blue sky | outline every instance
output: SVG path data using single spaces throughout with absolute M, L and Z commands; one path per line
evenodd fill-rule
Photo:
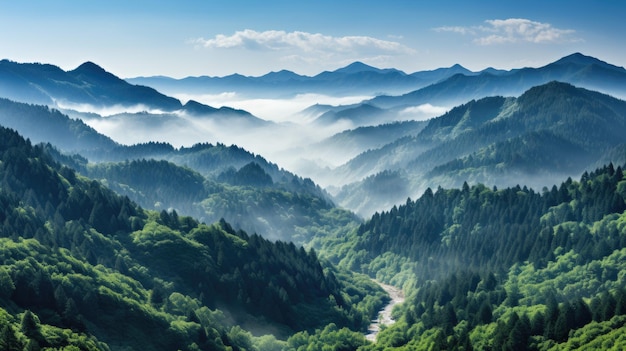
M 300 74 L 313 75 L 326 70 L 334 70 L 357 60 L 381 68 L 394 67 L 409 73 L 459 64 L 475 71 L 490 67 L 506 69 L 528 66 L 541 66 L 574 52 L 581 52 L 619 66 L 626 66 L 626 46 L 623 38 L 626 34 L 626 2 L 617 0 L 581 1 L 544 0 L 540 1 L 420 1 L 416 0 L 386 1 L 326 1 L 245 1 L 241 0 L 221 1 L 90 1 L 67 0 L 55 1 L 34 0 L 14 1 L 0 0 L 0 57 L 20 62 L 38 62 L 55 64 L 65 69 L 72 69 L 89 60 L 122 77 L 161 75 L 177 77 L 205 75 L 220 76 L 236 73 L 256 76 L 286 68 Z

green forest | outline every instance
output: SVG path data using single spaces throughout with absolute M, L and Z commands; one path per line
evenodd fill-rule
M 320 261 L 314 250 L 306 250 L 291 243 L 269 241 L 257 235 L 234 230 L 225 220 L 208 225 L 172 211 L 148 211 L 101 185 L 54 161 L 43 146 L 34 146 L 14 131 L 2 128 L 0 132 L 0 198 L 1 244 L 2 330 L 0 342 L 6 350 L 58 349 L 71 350 L 143 349 L 184 350 L 249 350 L 254 343 L 284 345 L 276 337 L 283 339 L 297 331 L 314 331 L 332 324 L 339 330 L 362 330 L 386 299 L 384 292 L 367 278 L 335 268 Z M 258 339 L 243 327 L 272 336 Z
M 151 142 L 129 145 L 122 145 L 99 133 L 79 119 L 72 119 L 57 110 L 43 106 L 20 103 L 0 98 L 0 125 L 12 128 L 29 138 L 34 144 L 43 143 L 47 153 L 56 161 L 87 177 L 98 181 L 119 194 L 127 196 L 145 209 L 158 211 L 176 209 L 178 213 L 190 216 L 202 222 L 212 223 L 224 219 L 237 228 L 244 228 L 249 232 L 255 232 L 271 240 L 290 241 L 302 246 L 314 236 L 331 233 L 348 225 L 358 225 L 358 218 L 351 212 L 337 207 L 329 195 L 309 178 L 303 178 L 285 170 L 259 156 L 234 145 L 200 143 L 187 147 L 176 148 L 165 142 Z
M 394 312 L 398 322 L 381 332 L 375 345 L 364 346 L 363 350 L 558 350 L 623 349 L 626 314 L 626 182 L 622 168 L 609 165 L 583 175 L 579 181 L 568 179 L 560 185 L 539 192 L 523 187 L 501 189 L 465 185 L 460 189 L 428 189 L 419 199 L 377 214 L 349 235 L 319 242 L 331 261 L 339 265 L 403 287 L 411 296 Z
M 10 122 L 11 128 L 0 128 L 0 350 L 120 350 L 336 351 L 449 350 L 626 350 L 626 166 L 609 160 L 624 159 L 624 102 L 559 83 L 533 88 L 517 99 L 496 97 L 472 101 L 418 127 L 422 138 L 407 166 L 432 163 L 429 178 L 450 177 L 461 186 L 428 188 L 417 197 L 407 198 L 413 178 L 408 169 L 385 169 L 339 190 L 339 195 L 362 206 L 383 201 L 391 194 L 407 200 L 363 218 L 334 204 L 333 197 L 310 179 L 297 176 L 235 145 L 203 143 L 181 148 L 158 142 L 123 146 L 57 110 L 0 99 L 0 123 Z M 391 298 L 377 282 L 400 287 L 407 298 L 392 311 L 395 323 L 383 326 L 373 342 L 367 339 L 368 327 Z M 584 164 L 598 164 L 591 169 L 537 190 L 522 183 L 526 176 L 576 172 Z M 496 170 L 482 179 L 519 175 L 520 185 L 501 187 L 475 182 L 485 169 Z M 417 138 L 405 134 L 387 147 L 363 153 L 380 155 Z M 66 143 L 61 146 L 44 138 L 44 129 L 52 130 Z M 369 163 L 357 158 L 353 164 L 365 170 Z M 36 130 L 27 138 L 21 135 L 22 128 Z M 416 156 L 428 142 L 436 147 Z M 447 162 L 436 164 L 437 155 L 446 155 Z M 482 137 L 482 144 L 466 147 Z

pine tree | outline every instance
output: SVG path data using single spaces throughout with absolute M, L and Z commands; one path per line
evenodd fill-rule
M 476 324 L 486 324 L 491 323 L 493 317 L 492 314 L 492 309 L 491 305 L 488 300 L 484 300 L 480 307 L 476 317 Z
M 23 346 L 21 342 L 17 337 L 13 328 L 10 324 L 6 324 L 2 329 L 0 333 L 0 350 L 11 351 L 23 351 Z
M 0 298 L 9 298 L 15 289 L 15 286 L 11 277 L 9 273 L 6 268 L 2 267 L 1 269 L 0 267 Z
M 26 310 L 22 316 L 21 325 L 21 331 L 29 340 L 27 348 L 32 349 L 39 349 L 40 345 L 45 341 L 41 333 L 39 321 L 38 319 L 30 310 Z

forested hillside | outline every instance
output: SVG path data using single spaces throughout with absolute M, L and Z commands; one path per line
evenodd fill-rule
M 256 339 L 241 327 L 285 337 L 298 330 L 311 330 L 329 323 L 358 330 L 366 326 L 370 317 L 382 303 L 383 292 L 367 280 L 353 278 L 347 273 L 322 266 L 315 253 L 284 242 L 271 242 L 258 236 L 235 230 L 224 220 L 209 226 L 171 211 L 150 212 L 66 167 L 54 162 L 41 146 L 34 146 L 11 129 L 0 128 L 0 220 L 2 224 L 0 235 L 0 302 L 2 330 L 0 344 L 5 350 L 39 349 L 126 350 L 131 349 L 190 350 L 249 349 L 254 342 L 282 344 L 272 337 Z
M 206 222 L 214 222 L 223 218 L 237 227 L 260 234 L 269 239 L 288 241 L 303 244 L 317 234 L 329 234 L 348 226 L 358 225 L 358 219 L 354 214 L 336 207 L 327 194 L 308 179 L 303 179 L 271 167 L 274 172 L 267 173 L 264 169 L 274 166 L 259 158 L 262 165 L 253 161 L 238 168 L 230 167 L 215 176 L 207 173 L 201 174 L 188 167 L 182 167 L 164 160 L 136 160 L 112 163 L 87 164 L 62 155 L 52 149 L 52 153 L 62 162 L 81 170 L 83 174 L 103 182 L 109 187 L 119 193 L 127 196 L 146 208 L 155 210 L 172 209 Z M 237 156 L 229 156 L 232 152 L 250 155 L 244 150 L 234 147 L 199 145 L 198 150 L 190 154 L 191 164 L 210 173 L 212 163 L 217 171 L 220 164 L 237 162 Z M 171 159 L 184 164 L 186 159 L 184 150 L 172 152 Z
M 552 349 L 624 347 L 626 341 L 618 335 L 624 331 L 626 294 L 625 267 L 626 247 L 626 180 L 622 169 L 611 164 L 590 173 L 584 173 L 579 182 L 569 179 L 560 185 L 539 192 L 523 187 L 500 189 L 465 185 L 459 189 L 429 189 L 418 199 L 375 215 L 347 237 L 323 242 L 321 250 L 337 264 L 404 287 L 413 294 L 396 314 L 400 321 L 379 334 L 377 346 L 365 348 L 380 350 L 392 347 L 399 349 L 547 350 Z
M 25 104 L 0 99 L 0 123 L 25 133 L 32 141 L 50 143 L 46 149 L 59 162 L 78 171 L 82 174 L 105 182 L 110 188 L 140 204 L 144 208 L 158 210 L 176 209 L 179 213 L 189 215 L 206 222 L 214 222 L 223 218 L 237 228 L 274 240 L 293 241 L 301 245 L 317 233 L 331 233 L 347 225 L 355 225 L 358 221 L 353 214 L 337 208 L 327 193 L 309 179 L 298 176 L 283 169 L 261 157 L 235 145 L 203 143 L 187 147 L 176 148 L 167 143 L 155 142 L 131 145 L 122 145 L 99 133 L 79 120 L 72 119 L 57 110 L 42 106 Z
M 491 97 L 471 101 L 456 107 L 439 117 L 431 119 L 426 127 L 415 136 L 401 138 L 378 149 L 365 152 L 337 169 L 337 174 L 344 179 L 355 177 L 361 179 L 386 171 L 402 171 L 407 174 L 402 180 L 413 196 L 420 194 L 428 187 L 459 187 L 466 181 L 471 184 L 480 183 L 502 187 L 514 186 L 519 183 L 530 187 L 539 188 L 557 183 L 570 176 L 577 176 L 599 160 L 614 161 L 621 159 L 616 153 L 608 153 L 611 149 L 624 147 L 626 128 L 626 102 L 607 95 L 558 82 L 551 82 L 528 90 L 517 98 Z M 350 192 L 336 194 L 338 203 L 347 207 L 364 202 L 370 188 L 356 183 L 349 186 Z M 400 203 L 405 199 L 397 196 L 389 200 Z M 606 160 L 609 155 L 616 156 L 615 160 Z M 354 193 L 364 194 L 355 199 Z
M 541 69 L 497 70 L 448 77 L 461 66 L 430 74 L 425 79 L 447 78 L 423 91 L 396 97 L 380 97 L 350 107 L 317 105 L 304 112 L 322 116 L 317 126 L 343 119 L 375 124 L 385 116 L 417 116 L 411 101 L 430 96 L 448 100 L 479 93 L 476 97 L 429 121 L 407 121 L 359 128 L 322 139 L 309 153 L 304 144 L 280 150 L 296 150 L 311 169 L 359 154 L 338 168 L 319 168 L 328 190 L 240 146 L 206 142 L 234 131 L 242 140 L 297 130 L 260 120 L 245 111 L 207 106 L 190 100 L 185 105 L 150 88 L 131 85 L 89 62 L 68 73 L 53 65 L 0 62 L 0 94 L 34 103 L 82 103 L 99 108 L 141 105 L 159 112 L 128 110 L 105 117 L 89 112 L 62 112 L 51 107 L 0 100 L 0 350 L 100 351 L 165 350 L 285 351 L 498 350 L 626 350 L 626 179 L 623 165 L 626 160 L 626 101 L 549 79 L 562 76 L 618 89 L 625 70 L 576 53 Z M 158 140 L 124 146 L 82 122 L 110 123 L 103 130 L 142 132 L 150 140 L 157 133 L 176 133 L 203 141 L 178 147 Z M 335 90 L 382 77 L 405 80 L 404 73 L 356 64 L 321 76 L 340 77 Z M 407 299 L 392 311 L 396 324 L 381 327 L 374 344 L 365 338 L 369 325 L 390 298 L 376 281 L 401 287 Z M 283 71 L 262 77 L 272 87 L 299 76 Z M 523 94 L 508 98 L 503 83 Z M 263 133 L 242 133 L 250 128 L 268 128 Z M 335 203 L 358 212 L 365 220 Z M 494 96 L 482 97 L 492 88 Z

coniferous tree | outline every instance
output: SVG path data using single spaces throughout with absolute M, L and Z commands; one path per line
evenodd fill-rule
M 14 330 L 11 324 L 7 323 L 2 328 L 0 331 L 0 349 L 8 351 L 23 351 L 23 346 L 21 342 L 16 335 Z
M 493 317 L 492 314 L 492 309 L 491 305 L 488 300 L 484 300 L 479 309 L 476 318 L 476 324 L 486 324 L 491 323 Z
M 27 346 L 29 349 L 38 350 L 42 345 L 45 341 L 41 332 L 40 323 L 37 317 L 30 310 L 26 310 L 23 314 L 21 321 L 21 330 L 24 335 L 28 338 L 28 342 Z

